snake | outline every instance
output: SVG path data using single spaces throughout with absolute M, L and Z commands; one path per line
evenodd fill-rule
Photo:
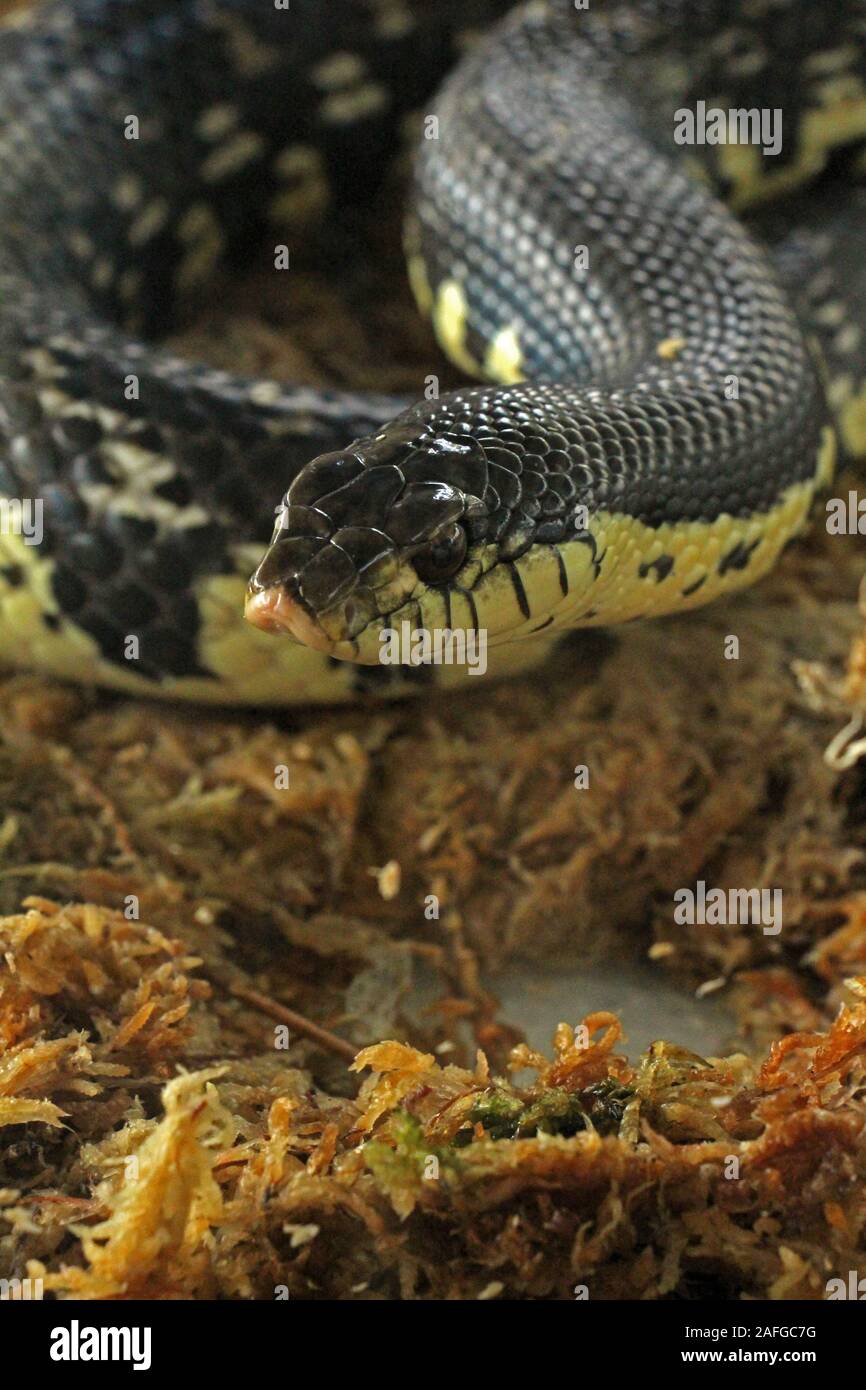
M 484 634 L 495 675 L 524 670 L 567 631 L 685 612 L 761 579 L 807 522 L 815 495 L 831 481 L 839 441 L 850 458 L 866 453 L 862 172 L 866 164 L 866 2 L 854 0 L 416 0 L 66 0 L 7 16 L 0 31 L 0 664 L 135 694 L 236 705 L 331 702 L 428 683 L 464 683 L 465 669 L 382 662 L 383 638 L 399 631 Z M 164 343 L 186 311 L 264 248 L 276 275 L 304 239 L 360 207 L 378 216 L 385 170 L 413 149 L 404 229 L 409 281 L 420 309 L 468 385 L 409 398 L 243 377 L 180 357 Z

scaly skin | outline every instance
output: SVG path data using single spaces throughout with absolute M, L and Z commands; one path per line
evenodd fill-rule
M 0 537 L 0 661 L 128 690 L 217 702 L 273 703 L 352 698 L 362 677 L 329 657 L 369 664 L 375 688 L 404 688 L 379 662 L 381 629 L 405 618 L 420 627 L 483 627 L 493 646 L 496 675 L 533 661 L 544 633 L 688 608 L 760 577 L 801 524 L 832 462 L 820 390 L 802 329 L 764 254 L 691 168 L 697 159 L 739 206 L 812 176 L 836 144 L 853 144 L 866 133 L 860 0 L 817 7 L 798 0 L 729 34 L 731 6 L 709 0 L 686 28 L 681 0 L 577 10 L 562 0 L 522 7 L 463 58 L 435 104 L 430 95 L 461 49 L 461 29 L 481 26 L 507 7 L 492 0 L 423 0 L 399 24 L 382 0 L 294 0 L 288 12 L 238 0 L 77 0 L 0 34 L 0 497 L 41 502 L 45 536 L 34 546 L 8 524 Z M 407 232 L 410 279 L 445 348 L 459 364 L 499 382 L 419 404 L 243 380 L 178 361 L 141 340 L 170 326 L 182 297 L 263 233 L 287 245 L 312 216 L 372 196 L 409 108 L 436 112 L 439 137 L 422 142 Z M 722 85 L 740 105 L 761 90 L 784 108 L 787 138 L 775 165 L 753 149 L 675 150 L 666 112 Z M 277 538 L 256 572 L 248 615 L 309 645 L 280 641 L 242 621 L 244 582 L 266 544 L 280 497 Z M 574 248 L 586 246 L 590 268 L 577 274 Z M 749 59 L 769 53 L 778 81 Z M 460 671 L 414 673 L 452 683 Z

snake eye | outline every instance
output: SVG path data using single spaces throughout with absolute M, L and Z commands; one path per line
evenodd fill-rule
M 423 583 L 434 584 L 443 582 L 451 578 L 459 569 L 463 563 L 467 550 L 467 536 L 463 527 L 456 523 L 414 556 L 413 563 L 416 573 Z

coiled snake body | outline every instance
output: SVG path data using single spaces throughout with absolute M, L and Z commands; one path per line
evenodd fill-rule
M 383 628 L 483 628 L 504 671 L 535 651 L 519 639 L 690 608 L 760 577 L 806 518 L 815 490 L 831 476 L 833 444 L 811 347 L 820 345 L 846 447 L 862 450 L 864 351 L 845 307 L 858 301 L 864 223 L 854 184 L 866 136 L 866 3 L 862 0 L 655 0 L 648 2 L 537 0 L 516 10 L 493 0 L 292 0 L 288 8 L 254 0 L 73 0 L 7 26 L 0 39 L 0 661 L 120 688 L 199 700 L 272 703 L 350 697 L 359 662 L 376 665 Z M 152 344 L 218 263 L 268 239 L 289 246 L 317 205 L 329 216 L 371 197 L 411 111 L 424 117 L 406 237 L 412 287 L 450 357 L 488 383 L 418 403 L 245 380 L 179 361 Z M 767 111 L 782 123 L 777 152 L 749 143 L 676 145 L 674 111 Z M 736 214 L 807 184 L 793 232 L 783 211 L 775 267 Z M 256 625 L 287 630 L 302 646 L 242 622 L 245 581 L 258 561 L 247 609 Z M 40 525 L 22 535 L 36 501 Z

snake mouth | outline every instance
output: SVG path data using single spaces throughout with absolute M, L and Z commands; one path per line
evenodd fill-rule
M 334 644 L 298 598 L 294 598 L 282 587 L 275 587 L 249 592 L 245 604 L 245 619 L 254 626 L 269 633 L 288 635 L 298 642 L 316 651 L 331 653 Z
M 378 661 L 380 629 L 420 586 L 412 567 L 394 553 L 388 553 L 359 574 L 340 547 L 327 542 L 317 548 L 311 561 L 305 547 L 302 554 L 308 561 L 297 566 L 298 547 L 295 541 L 276 540 L 250 581 L 245 602 L 245 618 L 251 625 L 271 634 L 286 636 L 302 645 L 333 658 L 371 665 Z
M 254 575 L 247 592 L 245 604 L 245 620 L 269 634 L 285 636 L 311 649 L 335 659 L 362 664 L 376 664 L 380 658 L 379 633 L 390 621 L 392 602 L 399 611 L 418 582 L 410 566 L 388 564 L 388 575 L 390 582 L 379 591 L 360 583 L 345 586 L 338 595 L 329 595 L 329 601 L 320 609 L 312 604 L 297 577 L 262 583 L 261 569 Z

